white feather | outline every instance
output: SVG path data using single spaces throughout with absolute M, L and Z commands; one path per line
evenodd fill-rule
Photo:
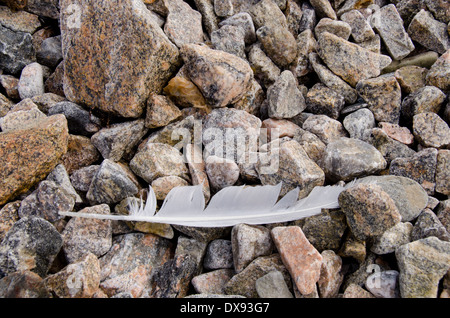
M 176 187 L 169 192 L 160 210 L 156 214 L 156 198 L 151 186 L 146 204 L 133 204 L 129 207 L 131 211 L 129 215 L 106 215 L 72 212 L 60 212 L 61 215 L 76 217 L 132 221 L 142 221 L 154 223 L 161 223 L 199 227 L 224 227 L 233 226 L 240 223 L 253 224 L 266 224 L 292 221 L 315 215 L 320 214 L 322 209 L 339 208 L 338 197 L 341 192 L 354 184 L 354 182 L 344 186 L 339 185 L 331 186 L 316 186 L 306 198 L 298 200 L 299 189 L 295 189 L 289 192 L 282 198 L 278 200 L 281 189 L 281 183 L 277 185 L 253 186 L 235 186 L 224 188 L 213 196 L 205 210 L 205 201 L 201 185 L 193 186 Z

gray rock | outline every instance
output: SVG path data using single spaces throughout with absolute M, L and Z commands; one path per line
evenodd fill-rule
M 322 33 L 327 32 L 328 32 L 344 39 L 344 40 L 348 40 L 351 34 L 352 30 L 351 26 L 347 23 L 343 21 L 338 21 L 328 18 L 322 18 L 319 22 L 315 27 L 314 31 L 316 38 L 320 37 Z
M 50 294 L 48 290 L 45 285 L 44 280 L 37 274 L 33 272 L 26 270 L 22 270 L 10 274 L 0 280 L 0 298 L 50 298 Z
M 277 25 L 283 28 L 287 28 L 287 22 L 286 17 L 281 10 L 277 4 L 275 0 L 263 0 L 257 2 L 253 1 L 248 4 L 255 4 L 250 7 L 248 11 L 252 18 L 256 30 L 266 25 L 271 26 L 275 26 Z
M 342 273 L 342 261 L 341 257 L 331 250 L 325 250 L 321 253 L 322 259 L 322 263 L 321 268 L 320 277 L 317 283 L 319 293 L 321 298 L 333 298 L 337 297 L 341 285 L 343 281 L 344 276 Z
M 230 25 L 240 27 L 244 32 L 244 38 L 245 44 L 249 45 L 250 44 L 256 42 L 256 36 L 255 29 L 252 18 L 249 13 L 245 12 L 240 12 L 224 20 L 219 23 L 219 27 L 222 27 L 226 25 Z
M 345 99 L 341 94 L 334 90 L 320 83 L 316 83 L 312 88 L 308 90 L 306 97 L 306 111 L 315 114 L 319 114 L 326 115 L 333 119 L 338 119 L 341 111 L 345 104 Z
M 297 37 L 297 42 L 298 52 L 296 57 L 293 62 L 289 65 L 289 69 L 300 82 L 303 76 L 308 74 L 313 71 L 311 63 L 309 60 L 309 55 L 317 50 L 317 42 L 312 31 L 308 29 L 300 33 Z
M 309 2 L 302 2 L 301 7 L 302 13 L 303 11 L 302 17 L 299 23 L 299 27 L 298 32 L 300 33 L 308 29 L 312 31 L 317 22 L 317 17 L 316 12 Z
M 63 164 L 58 164 L 54 169 L 47 177 L 46 180 L 55 182 L 57 185 L 62 187 L 69 195 L 73 197 L 75 203 L 80 203 L 82 202 L 80 197 L 76 191 L 71 183 L 71 181 L 68 173 Z
M 392 138 L 383 130 L 379 128 L 374 128 L 370 131 L 370 135 L 367 141 L 377 149 L 383 156 L 389 165 L 394 159 L 399 158 L 405 158 L 413 156 L 416 152 L 405 144 L 399 141 Z
M 146 120 L 142 119 L 114 124 L 106 128 L 104 128 L 95 133 L 91 138 L 92 143 L 99 151 L 104 159 L 108 159 L 117 162 L 131 154 L 133 149 L 141 140 L 147 132 L 149 130 L 144 126 Z
M 237 26 L 229 25 L 224 25 L 219 29 L 211 33 L 211 41 L 213 45 L 214 49 L 223 51 L 228 53 L 233 54 L 243 59 L 246 59 L 245 50 L 245 36 L 243 28 Z
M 374 295 L 379 298 L 400 298 L 399 283 L 398 285 L 399 272 L 394 270 L 389 270 L 387 271 L 375 272 L 368 277 L 365 283 L 365 287 Z
M 25 99 L 12 108 L 5 116 L 0 119 L 0 126 L 3 132 L 23 129 L 27 127 L 31 127 L 35 125 L 40 120 L 46 118 L 46 115 L 40 111 L 36 105 L 32 103 L 30 99 Z
M 257 279 L 255 283 L 257 293 L 260 298 L 294 298 L 288 287 L 284 279 L 283 274 L 279 271 L 272 271 Z
M 208 245 L 203 262 L 204 268 L 208 270 L 225 269 L 229 269 L 233 268 L 233 256 L 232 243 L 230 240 L 220 239 L 211 241 Z
M 380 236 L 376 238 L 370 248 L 371 251 L 379 255 L 383 255 L 395 252 L 395 249 L 400 246 L 411 242 L 411 234 L 413 227 L 412 223 L 406 222 L 401 222 L 388 229 Z
M 384 176 L 371 176 L 360 179 L 359 182 L 369 184 L 374 183 L 381 187 L 394 201 L 397 207 L 399 212 L 402 216 L 402 222 L 414 221 L 426 206 L 428 202 L 428 195 L 421 185 L 412 179 L 401 176 L 389 175 Z
M 379 77 L 362 80 L 355 86 L 358 93 L 367 103 L 369 109 L 373 112 L 374 116 L 377 121 L 392 123 L 397 124 L 400 119 L 402 100 L 402 95 L 401 88 L 394 76 L 381 76 Z
M 50 222 L 38 217 L 24 217 L 14 224 L 0 244 L 0 276 L 15 272 L 19 270 L 29 270 L 37 274 L 42 277 L 46 275 L 52 263 L 61 249 L 63 243 L 63 239 L 56 229 Z
M 285 67 L 289 65 L 294 60 L 297 55 L 297 44 L 295 38 L 290 31 L 286 27 L 282 27 L 278 25 L 267 24 L 263 26 L 256 30 L 256 35 L 264 50 L 277 66 L 281 67 Z
M 323 171 L 313 160 L 309 158 L 307 154 L 297 141 L 291 140 L 281 144 L 277 153 L 278 157 L 276 164 L 276 168 L 271 171 L 265 168 L 263 159 L 259 158 L 256 168 L 259 174 L 262 185 L 275 185 L 282 182 L 282 187 L 280 195 L 284 195 L 291 190 L 297 187 L 300 189 L 299 198 L 305 197 L 311 192 L 314 187 L 323 185 L 325 181 L 325 175 Z
M 214 31 L 218 29 L 218 24 L 219 20 L 214 11 L 214 9 L 213 2 L 209 0 L 194 0 L 194 2 L 198 11 L 202 14 L 202 19 L 203 25 L 209 35 Z
M 75 199 L 61 186 L 52 181 L 45 181 L 47 180 L 41 182 L 36 190 L 22 201 L 18 212 L 20 218 L 34 216 L 40 217 L 52 223 L 64 218 L 58 212 L 72 211 L 75 204 Z
M 430 237 L 412 242 L 401 246 L 396 249 L 395 254 L 400 272 L 399 281 L 401 298 L 434 298 L 438 297 L 438 288 L 439 282 L 447 272 L 450 261 L 450 242 L 444 242 L 435 237 Z
M 329 0 L 311 0 L 310 2 L 313 7 L 316 11 L 316 12 L 319 17 L 326 17 L 335 20 L 337 20 L 337 16 Z
M 401 110 L 402 114 L 407 120 L 412 122 L 413 117 L 418 114 L 421 113 L 431 112 L 438 113 L 442 106 L 445 100 L 445 94 L 438 88 L 434 86 L 426 86 L 419 89 L 405 97 L 402 102 Z
M 450 40 L 449 36 L 447 32 L 447 24 L 434 19 L 433 15 L 429 12 L 423 9 L 416 14 L 409 25 L 408 30 L 409 34 L 413 40 L 419 43 L 426 48 L 441 54 L 445 53 L 450 47 Z
M 448 181 L 450 177 L 450 150 L 442 150 L 442 149 L 438 151 L 437 159 L 436 176 L 436 184 L 435 191 L 446 195 L 450 195 L 450 185 Z
M 205 163 L 206 171 L 211 187 L 217 191 L 229 186 L 233 186 L 238 180 L 240 173 L 240 169 L 238 165 L 232 160 L 215 156 L 210 156 L 206 158 Z
M 23 68 L 18 85 L 18 91 L 21 99 L 32 98 L 35 96 L 44 94 L 45 90 L 44 89 L 44 70 L 42 66 L 38 63 L 34 62 L 34 63 L 29 64 Z
M 390 174 L 409 178 L 420 184 L 426 191 L 430 195 L 434 194 L 435 188 L 435 176 L 437 161 L 437 149 L 432 148 L 428 148 L 418 152 L 411 157 L 403 158 L 397 158 L 392 161 L 389 170 Z
M 23 68 L 27 65 L 36 61 L 35 51 L 33 46 L 31 34 L 24 32 L 15 32 L 0 25 L 0 68 L 6 72 L 16 76 L 19 76 Z
M 411 233 L 411 241 L 414 241 L 422 239 L 433 236 L 443 241 L 450 241 L 450 235 L 437 216 L 432 210 L 428 209 L 424 209 L 418 216 Z
M 59 19 L 60 14 L 60 10 L 59 1 L 57 0 L 28 0 L 27 7 L 27 11 L 31 12 L 37 15 L 47 17 L 53 19 Z
M 136 153 L 136 154 L 130 162 L 130 167 L 135 174 L 143 178 L 146 182 L 150 183 L 157 178 L 164 176 L 178 176 L 185 179 L 188 179 L 188 169 L 182 157 L 182 155 L 177 149 L 166 144 L 158 143 L 147 143 L 145 147 Z
M 400 60 L 409 55 L 415 48 L 413 42 L 404 28 L 403 21 L 398 12 L 394 4 L 389 4 L 376 11 L 371 18 L 371 23 L 380 35 L 389 53 L 394 60 Z
M 282 119 L 283 118 L 291 118 L 297 115 L 304 110 L 306 106 L 304 98 L 297 86 L 295 78 L 291 71 L 283 71 L 272 86 L 270 86 L 267 93 L 268 105 L 268 117 Z
M 444 91 L 450 91 L 450 82 L 449 78 L 450 70 L 450 49 L 441 55 L 431 67 L 429 72 L 428 72 L 426 80 L 428 85 L 432 85 Z
M 202 271 L 203 267 L 202 267 L 208 244 L 209 243 L 182 235 L 178 237 L 177 244 L 175 251 L 175 257 L 179 255 L 184 255 L 189 254 L 196 265 L 196 275 Z
M 36 52 L 36 56 L 37 62 L 41 64 L 49 67 L 53 69 L 56 68 L 63 58 L 62 51 L 62 47 L 61 36 L 54 36 L 56 37 L 51 37 L 44 40 L 41 45 L 39 50 Z
M 331 118 L 325 115 L 310 115 L 304 122 L 302 128 L 318 136 L 323 143 L 327 144 L 342 137 L 347 137 L 348 135 L 343 126 L 339 121 Z
M 334 180 L 340 180 L 349 181 L 357 177 L 365 176 L 376 173 L 386 168 L 386 161 L 378 150 L 368 143 L 357 139 L 343 137 L 329 143 L 326 148 L 323 163 L 324 169 L 326 176 Z
M 106 253 L 111 248 L 112 240 L 112 229 L 110 220 L 91 219 L 74 217 L 67 222 L 66 226 L 61 234 L 64 240 L 63 249 L 65 257 L 69 263 L 73 263 L 90 252 L 99 257 Z M 88 207 L 80 211 L 80 213 L 110 214 L 110 210 L 109 206 L 105 204 Z
M 379 186 L 375 184 L 358 184 L 342 192 L 339 196 L 339 203 L 343 212 L 345 213 L 350 229 L 357 239 L 364 240 L 382 235 L 387 230 L 401 221 L 401 216 L 392 198 Z
M 266 88 L 273 84 L 281 74 L 280 68 L 268 57 L 259 44 L 251 45 L 248 55 L 248 60 L 254 72 L 255 78 L 261 81 L 261 82 Z
M 86 196 L 91 204 L 107 203 L 106 204 L 116 203 L 127 197 L 135 194 L 138 192 L 137 181 L 135 177 L 127 167 L 122 164 L 105 159 L 100 166 L 93 178 Z
M 431 112 L 417 114 L 413 118 L 413 132 L 416 139 L 423 147 L 445 148 L 450 145 L 450 129 L 448 125 L 440 116 L 435 113 Z
M 85 167 L 84 167 L 74 171 L 70 176 L 70 180 L 74 188 L 79 191 L 83 192 L 87 192 L 93 179 L 97 172 L 100 167 L 100 165 L 90 165 Z
M 234 226 L 231 233 L 231 242 L 233 257 L 234 270 L 238 273 L 243 271 L 252 261 L 258 257 L 272 254 L 274 246 L 270 233 L 270 230 L 262 226 L 256 226 L 244 224 L 239 224 Z
M 344 128 L 348 131 L 351 138 L 358 139 L 365 141 L 367 141 L 370 135 L 371 130 L 375 127 L 375 119 L 372 112 L 366 108 L 362 108 L 344 117 L 343 124 Z
M 359 43 L 367 41 L 372 39 L 376 36 L 372 28 L 366 19 L 359 10 L 352 10 L 345 13 L 339 18 L 343 21 L 347 23 L 351 26 L 351 34 L 355 42 Z
M 221 17 L 225 17 L 233 15 L 233 4 L 231 0 L 219 1 L 221 0 L 214 0 L 214 10 L 217 16 Z
M 64 114 L 68 121 L 69 132 L 72 134 L 77 135 L 89 136 L 97 132 L 100 128 L 100 119 L 94 115 L 91 115 L 90 112 L 85 109 L 81 106 L 71 102 L 67 101 L 63 101 L 55 104 L 47 111 L 49 116 L 57 114 Z

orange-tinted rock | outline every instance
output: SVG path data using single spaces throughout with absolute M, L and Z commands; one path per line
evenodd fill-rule
M 96 1 L 90 0 L 64 0 L 60 2 L 61 12 L 61 28 L 65 68 L 64 83 L 64 90 L 68 99 L 76 103 L 82 104 L 124 117 L 139 117 L 143 112 L 146 100 L 150 93 L 159 93 L 168 80 L 172 76 L 179 64 L 179 55 L 177 47 L 169 41 L 141 0 Z
M 67 122 L 64 115 L 54 115 L 39 121 L 35 125 L 23 130 L 16 130 L 6 133 L 0 133 L 0 206 L 4 203 L 29 189 L 35 184 L 44 178 L 54 169 L 62 155 L 66 153 L 68 142 L 68 133 Z
M 68 144 L 68 148 L 67 152 L 63 155 L 61 159 L 64 166 L 69 174 L 79 169 L 90 165 L 96 162 L 100 158 L 100 154 L 91 141 L 88 137 L 76 135 L 69 135 Z
M 322 261 L 322 256 L 307 239 L 300 227 L 296 226 L 288 226 L 286 227 L 276 227 L 272 229 L 272 237 L 283 262 L 290 274 L 301 294 L 306 295 L 312 293 L 320 276 Z

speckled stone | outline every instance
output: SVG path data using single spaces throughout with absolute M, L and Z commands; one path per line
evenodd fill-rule
M 93 3 L 89 0 L 65 0 L 60 2 L 61 14 L 61 28 L 63 51 L 65 67 L 64 78 L 64 92 L 69 100 L 124 117 L 139 117 L 143 112 L 146 100 L 150 93 L 158 93 L 173 74 L 180 63 L 178 48 L 170 42 L 141 1 L 126 1 Z M 125 43 L 133 43 L 133 46 L 122 45 Z M 100 22 L 102 27 L 97 27 Z
M 203 263 L 204 268 L 208 270 L 225 269 L 229 269 L 233 268 L 233 259 L 232 240 L 218 239 L 210 242 L 207 247 L 204 258 Z
M 45 278 L 44 283 L 48 290 L 59 298 L 91 298 L 98 289 L 100 282 L 100 266 L 97 258 L 93 253 L 89 253 L 78 261 L 67 266 L 60 271 Z
M 412 242 L 401 246 L 396 249 L 395 254 L 400 272 L 399 280 L 400 292 L 402 298 L 436 298 L 438 295 L 438 288 L 439 282 L 448 271 L 448 265 L 450 261 L 450 242 L 444 242 L 435 237 L 429 237 L 427 238 Z
M 207 47 L 194 44 L 187 44 L 182 46 L 181 50 L 181 54 L 186 66 L 186 70 L 189 77 L 202 93 L 209 105 L 214 108 L 226 106 L 239 100 L 243 95 L 250 84 L 253 74 L 249 64 L 242 59 L 232 54 L 223 51 L 211 49 Z
M 246 44 L 250 44 L 256 41 L 255 27 L 254 26 L 253 21 L 249 13 L 247 12 L 240 12 L 224 20 L 223 20 L 219 23 L 219 27 L 221 27 L 225 25 L 231 25 L 239 27 L 244 31 L 244 40 Z
M 352 37 L 355 42 L 359 43 L 370 40 L 375 37 L 375 33 L 369 23 L 360 11 L 356 10 L 351 10 L 341 15 L 340 19 L 343 21 L 348 23 L 351 27 L 351 33 Z
M 67 118 L 69 130 L 70 133 L 76 135 L 90 136 L 100 130 L 101 120 L 96 116 L 92 114 L 87 110 L 83 107 L 77 104 L 70 102 L 66 101 L 62 101 L 53 105 L 48 111 L 48 115 L 63 114 Z
M 253 70 L 255 78 L 261 81 L 262 85 L 268 87 L 274 83 L 281 73 L 280 69 L 267 55 L 263 50 L 260 44 L 257 43 L 250 46 L 248 55 L 248 59 L 249 63 Z
M 352 30 L 351 26 L 346 22 L 342 21 L 339 21 L 328 18 L 322 18 L 317 25 L 316 25 L 314 30 L 316 38 L 319 38 L 323 32 L 328 32 L 344 39 L 345 40 L 349 40 Z
M 205 161 L 205 166 L 209 181 L 211 187 L 217 191 L 229 186 L 231 186 L 235 184 L 239 178 L 240 172 L 239 166 L 232 160 L 215 156 L 209 156 Z
M 380 75 L 382 69 L 391 63 L 391 59 L 387 56 L 378 54 L 370 51 L 330 33 L 324 32 L 318 40 L 318 54 L 329 68 L 353 87 L 361 80 L 376 77 Z
M 62 234 L 64 241 L 63 248 L 64 254 L 68 262 L 72 263 L 83 257 L 86 253 L 90 252 L 99 257 L 107 252 L 111 248 L 112 240 L 112 235 L 111 220 L 106 220 L 79 218 L 76 217 L 69 220 Z M 107 204 L 88 207 L 79 212 L 86 213 L 110 214 L 110 209 Z
M 36 125 L 23 130 L 18 130 L 7 133 L 0 133 L 0 175 L 0 204 L 3 204 L 17 195 L 26 191 L 37 182 L 43 179 L 48 173 L 54 169 L 62 155 L 67 151 L 68 135 L 67 121 L 63 115 L 56 115 L 44 119 L 40 121 Z
M 403 91 L 408 94 L 412 93 L 421 88 L 426 86 L 426 76 L 428 72 L 428 69 L 421 67 L 413 65 L 404 66 L 395 71 L 395 77 L 400 85 Z
M 295 38 L 292 34 L 286 27 L 282 27 L 278 25 L 272 25 L 268 24 L 270 25 L 265 25 L 256 30 L 256 35 L 264 50 L 277 66 L 281 67 L 285 67 L 295 60 L 294 59 L 297 55 L 297 44 Z
M 376 237 L 383 234 L 385 231 L 401 221 L 401 215 L 391 197 L 379 186 L 375 184 L 359 184 L 341 192 L 339 196 L 339 203 L 343 211 L 346 215 L 348 224 L 356 238 L 363 240 L 372 237 Z
M 24 217 L 14 224 L 0 244 L 0 276 L 20 270 L 29 270 L 37 274 L 42 277 L 45 277 L 52 263 L 61 249 L 63 243 L 63 239 L 56 229 L 50 222 L 38 217 Z
M 414 136 L 411 132 L 407 127 L 401 127 L 401 126 L 397 124 L 393 124 L 385 122 L 381 122 L 380 121 L 379 126 L 389 137 L 402 143 L 406 145 L 412 145 L 414 142 Z
M 323 259 L 321 255 L 307 240 L 300 227 L 296 226 L 290 226 L 286 227 L 276 227 L 271 230 L 272 237 L 282 260 L 289 272 L 296 286 L 302 295 L 306 295 L 313 292 L 316 282 L 319 281 L 322 262 Z
M 233 227 L 231 234 L 231 239 L 233 258 L 234 270 L 238 273 L 244 270 L 245 267 L 258 257 L 272 254 L 273 248 L 274 247 L 272 239 L 270 235 L 270 230 L 262 226 L 256 226 L 244 224 L 240 224 Z
M 229 25 L 223 25 L 221 28 L 211 33 L 211 41 L 213 45 L 214 49 L 221 50 L 228 53 L 233 54 L 243 59 L 246 59 L 245 50 L 245 35 L 244 31 L 241 27 L 237 26 Z
M 373 112 L 374 116 L 377 121 L 387 122 L 397 124 L 400 119 L 402 100 L 402 95 L 401 88 L 395 77 L 391 76 L 385 77 L 384 76 L 363 80 L 357 83 L 356 89 L 358 93 L 367 103 L 369 109 Z
M 395 270 L 388 270 L 386 271 L 376 272 L 367 277 L 365 284 L 365 287 L 374 295 L 379 298 L 400 298 L 399 286 L 398 282 L 399 272 Z
M 224 296 L 224 286 L 233 276 L 235 272 L 231 269 L 217 269 L 212 271 L 201 274 L 192 278 L 191 282 L 196 292 L 200 294 L 223 294 L 220 296 Z
M 69 134 L 68 149 L 66 153 L 62 156 L 61 161 L 70 176 L 74 171 L 75 171 L 93 164 L 99 160 L 101 156 L 99 152 L 91 142 L 90 138 L 83 136 Z
M 0 297 L 5 298 L 50 298 L 50 294 L 48 290 L 45 286 L 43 278 L 42 278 L 37 274 L 28 270 L 21 270 L 10 274 L 0 280 Z
M 377 237 L 372 245 L 371 244 L 370 250 L 378 255 L 382 255 L 391 253 L 395 252 L 395 249 L 400 246 L 409 243 L 411 240 L 411 233 L 414 226 L 409 222 L 400 222 L 384 232 L 381 236 Z
M 44 89 L 44 71 L 42 66 L 38 63 L 34 62 L 34 63 L 29 64 L 23 68 L 19 81 L 18 86 L 18 91 L 21 99 L 31 98 L 35 96 L 44 94 L 45 90 Z
M 282 273 L 278 271 L 272 271 L 257 279 L 255 283 L 256 288 L 259 298 L 294 298 L 288 287 L 285 281 Z
M 15 76 L 19 76 L 23 68 L 27 65 L 36 61 L 35 50 L 33 46 L 31 34 L 19 31 L 15 32 L 7 28 L 0 25 L 0 44 L 4 47 L 3 51 L 0 55 L 0 67 L 6 72 Z
M 347 137 L 348 133 L 346 132 L 342 123 L 325 115 L 310 115 L 304 122 L 302 128 L 318 136 L 323 143 L 327 144 L 342 137 Z
M 155 95 L 151 95 L 147 102 L 147 109 L 145 121 L 145 127 L 152 129 L 154 128 L 163 127 L 181 118 L 182 114 L 180 110 L 170 99 L 163 95 L 157 95 L 153 94 Z
M 443 54 L 441 55 L 431 67 L 429 72 L 428 72 L 426 80 L 428 85 L 432 85 L 437 87 L 442 90 L 446 91 L 450 90 L 450 82 L 449 78 L 450 70 L 450 50 L 448 50 Z
M 341 111 L 345 104 L 345 99 L 339 92 L 332 89 L 320 83 L 316 83 L 312 88 L 308 90 L 306 97 L 306 111 L 315 114 L 319 114 L 326 115 L 333 119 L 338 119 Z
M 450 241 L 450 235 L 437 216 L 433 211 L 427 208 L 422 211 L 417 218 L 411 233 L 411 241 L 414 241 L 433 236 L 443 241 Z
M 370 135 L 371 130 L 375 127 L 375 119 L 372 112 L 366 108 L 362 108 L 346 116 L 343 121 L 344 128 L 348 131 L 351 138 L 359 139 L 365 141 L 367 141 Z
M 428 112 L 418 114 L 413 117 L 413 132 L 416 139 L 422 146 L 427 147 L 442 148 L 446 148 L 450 143 L 450 129 L 448 125 L 440 116 L 435 113 Z
M 322 259 L 322 263 L 321 268 L 320 277 L 317 284 L 318 284 L 319 293 L 321 298 L 333 298 L 337 296 L 344 277 L 341 271 L 342 269 L 342 261 L 341 257 L 331 250 L 325 250 L 321 253 Z
M 439 149 L 437 157 L 436 178 L 436 184 L 435 191 L 446 195 L 450 195 L 450 185 L 448 181 L 450 177 L 450 150 Z

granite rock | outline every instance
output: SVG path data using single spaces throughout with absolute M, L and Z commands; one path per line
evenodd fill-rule
M 257 293 L 260 298 L 294 298 L 288 287 L 285 281 L 282 273 L 278 271 L 272 271 L 257 279 L 255 283 Z
M 445 148 L 450 145 L 450 129 L 448 125 L 440 116 L 435 113 L 431 112 L 427 112 L 418 114 L 413 117 L 413 132 L 416 139 L 423 147 Z
M 11 273 L 2 279 L 0 281 L 0 297 L 5 298 L 49 298 L 50 294 L 48 290 L 45 286 L 44 281 L 39 275 L 31 271 L 27 270 L 23 270 Z
M 33 46 L 31 34 L 26 32 L 14 31 L 0 25 L 0 46 L 2 47 L 2 51 L 0 54 L 0 68 L 12 75 L 19 76 L 23 68 L 27 65 L 36 61 L 36 54 Z

